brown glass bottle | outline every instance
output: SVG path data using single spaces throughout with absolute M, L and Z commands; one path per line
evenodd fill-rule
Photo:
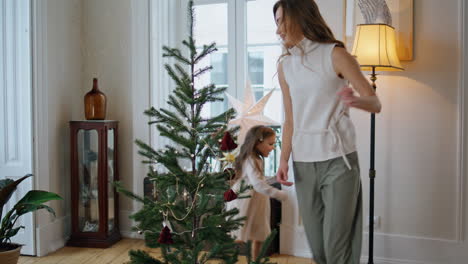
M 91 91 L 86 94 L 84 99 L 85 109 L 85 118 L 88 120 L 104 120 L 106 113 L 106 98 L 105 94 L 101 92 L 98 88 L 98 82 L 97 78 L 93 78 L 93 86 Z

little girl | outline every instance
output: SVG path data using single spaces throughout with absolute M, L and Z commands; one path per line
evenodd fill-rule
M 262 243 L 268 236 L 271 232 L 270 225 L 270 196 L 280 201 L 284 201 L 288 198 L 286 192 L 272 187 L 267 183 L 263 174 L 263 158 L 268 157 L 270 152 L 274 149 L 276 137 L 275 133 L 271 128 L 263 126 L 255 126 L 248 131 L 235 162 L 236 175 L 232 189 L 236 192 L 240 189 L 241 183 L 243 180 L 245 185 L 251 185 L 254 189 L 249 191 L 250 198 L 233 200 L 227 204 L 228 209 L 238 208 L 240 217 L 248 217 L 241 228 L 233 232 L 233 235 L 237 241 L 252 241 L 252 255 L 254 259 L 258 256 Z

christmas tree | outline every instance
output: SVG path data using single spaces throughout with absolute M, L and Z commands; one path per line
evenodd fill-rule
M 225 210 L 225 202 L 236 198 L 249 187 L 243 186 L 240 193 L 233 193 L 230 189 L 229 180 L 233 172 L 221 166 L 212 166 L 213 162 L 220 164 L 227 162 L 222 161 L 226 154 L 237 147 L 230 136 L 234 131 L 227 126 L 227 122 L 234 117 L 235 111 L 230 109 L 219 115 L 207 118 L 202 116 L 202 110 L 207 104 L 223 100 L 223 94 L 226 88 L 220 88 L 212 84 L 195 90 L 195 82 L 199 76 L 210 71 L 212 67 L 196 68 L 197 64 L 204 58 L 217 50 L 215 43 L 203 46 L 201 50 L 197 50 L 194 35 L 194 14 L 193 1 L 189 1 L 188 7 L 189 19 L 189 37 L 181 43 L 188 52 L 186 57 L 178 48 L 163 47 L 165 57 L 175 58 L 175 65 L 165 65 L 167 72 L 177 86 L 167 100 L 172 110 L 151 108 L 145 112 L 151 119 L 150 125 L 155 125 L 161 137 L 168 138 L 172 143 L 157 151 L 143 141 L 135 141 L 140 149 L 139 153 L 146 158 L 144 162 L 149 164 L 148 176 L 154 184 L 154 197 L 144 197 L 125 190 L 120 183 L 116 184 L 118 191 L 144 204 L 142 210 L 131 216 L 138 224 L 135 229 L 145 237 L 146 245 L 152 248 L 161 248 L 161 257 L 157 260 L 144 251 L 130 251 L 131 263 L 173 263 L 188 264 L 217 263 L 236 263 L 239 255 L 239 246 L 230 235 L 231 231 L 238 229 L 244 219 L 237 217 L 238 209 Z M 268 258 L 262 258 L 273 235 L 264 244 L 261 254 L 256 260 L 252 260 L 247 252 L 248 263 L 268 263 Z

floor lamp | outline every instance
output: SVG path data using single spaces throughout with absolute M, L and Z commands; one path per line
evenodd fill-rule
M 394 28 L 385 24 L 361 24 L 357 25 L 352 53 L 356 58 L 360 66 L 362 71 L 371 71 L 371 79 L 373 88 L 376 89 L 376 84 L 377 76 L 376 71 L 402 71 L 403 69 L 398 58 L 396 49 L 395 32 Z M 375 167 L 375 114 L 371 113 L 371 127 L 370 149 L 369 187 L 370 189 L 369 195 L 370 199 L 369 204 L 369 257 L 368 264 L 374 264 L 373 260 L 374 218 L 374 193 L 376 172 Z

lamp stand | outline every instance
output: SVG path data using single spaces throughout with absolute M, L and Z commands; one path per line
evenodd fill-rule
M 373 259 L 373 253 L 374 231 L 374 195 L 376 171 L 375 170 L 375 114 L 371 112 L 370 137 L 370 156 L 369 179 L 369 186 L 370 190 L 369 193 L 369 224 L 369 255 L 368 264 L 374 264 Z M 375 66 L 373 66 L 372 69 L 371 79 L 374 92 L 377 88 L 375 82 L 377 80 L 377 76 L 375 72 Z

